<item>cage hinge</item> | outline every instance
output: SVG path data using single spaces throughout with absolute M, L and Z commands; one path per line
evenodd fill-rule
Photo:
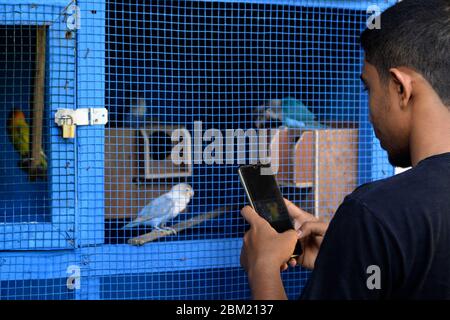
M 55 115 L 55 122 L 58 126 L 62 127 L 63 134 L 63 138 L 75 138 L 75 132 L 76 126 L 85 125 L 83 126 L 101 125 L 105 125 L 108 121 L 108 110 L 105 108 L 82 108 L 78 109 L 58 109 Z

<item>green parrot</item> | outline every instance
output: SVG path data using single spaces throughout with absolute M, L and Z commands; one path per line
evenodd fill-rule
M 19 166 L 29 174 L 31 180 L 35 180 L 38 178 L 46 179 L 47 163 L 46 155 L 42 149 L 40 151 L 40 156 L 36 167 L 32 167 L 32 162 L 30 148 L 30 128 L 26 120 L 24 113 L 20 110 L 13 110 L 8 121 L 8 131 L 10 138 L 15 150 L 19 152 L 21 159 Z

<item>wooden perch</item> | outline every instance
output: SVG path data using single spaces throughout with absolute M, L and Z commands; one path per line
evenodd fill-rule
M 45 85 L 45 73 L 46 65 L 45 67 L 46 55 L 46 26 L 38 26 L 37 29 L 36 52 L 36 64 L 35 69 L 33 110 L 32 131 L 32 137 L 31 168 L 37 168 L 40 164 L 42 145 L 42 135 L 43 117 L 44 107 Z
M 184 230 L 192 227 L 208 220 L 215 218 L 221 214 L 227 212 L 230 208 L 226 207 L 222 207 L 206 214 L 202 214 L 188 220 L 179 223 L 173 226 L 173 228 L 177 233 Z M 174 233 L 169 231 L 164 231 L 154 230 L 149 233 L 142 235 L 138 237 L 132 238 L 128 240 L 128 244 L 132 245 L 136 245 L 138 246 L 143 245 L 148 242 L 156 240 L 165 236 L 171 235 Z

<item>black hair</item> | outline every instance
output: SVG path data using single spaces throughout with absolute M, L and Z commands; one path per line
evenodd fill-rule
M 386 83 L 389 78 L 389 70 L 394 67 L 408 67 L 421 74 L 430 84 L 440 97 L 444 104 L 450 107 L 450 0 L 404 0 L 382 12 L 380 19 L 380 29 L 366 29 L 361 35 L 361 44 L 365 52 L 367 61 L 375 66 L 383 82 Z

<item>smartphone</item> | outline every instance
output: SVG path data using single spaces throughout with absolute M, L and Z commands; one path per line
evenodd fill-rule
M 274 175 L 265 175 L 261 174 L 261 168 L 268 167 L 267 165 L 257 164 L 255 165 L 246 165 L 239 167 L 238 172 L 240 179 L 246 193 L 251 206 L 258 214 L 268 221 L 277 232 L 281 233 L 294 228 L 294 225 L 288 213 L 288 210 L 285 203 L 277 182 Z M 298 241 L 292 257 L 296 257 L 302 254 L 300 241 Z

